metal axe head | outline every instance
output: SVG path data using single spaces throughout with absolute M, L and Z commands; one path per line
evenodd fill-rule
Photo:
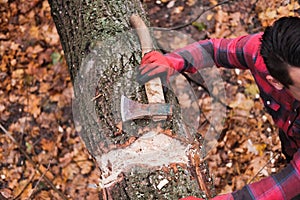
M 172 114 L 172 105 L 167 103 L 159 103 L 143 104 L 132 100 L 123 95 L 121 97 L 121 113 L 122 121 L 124 122 L 130 120 L 139 119 L 147 117 L 149 118 L 156 116 L 168 116 Z

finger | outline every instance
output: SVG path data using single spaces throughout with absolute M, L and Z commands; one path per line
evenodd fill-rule
M 140 70 L 141 75 L 142 74 L 151 73 L 150 75 L 155 75 L 153 74 L 158 73 L 164 70 L 160 69 L 160 65 L 159 67 L 156 63 L 151 63 L 153 64 L 149 64 Z
M 149 68 L 150 69 L 158 65 L 155 63 L 146 63 L 148 64 L 144 63 L 139 66 L 139 70 L 142 71 Z
M 154 78 L 155 77 L 150 77 L 146 75 L 139 75 L 141 76 L 137 76 L 137 82 L 142 85 L 149 81 L 150 80 Z
M 145 68 L 141 71 L 142 76 L 144 74 L 146 74 L 149 76 L 152 76 L 161 72 L 161 70 L 159 66 L 157 64 L 153 63 L 154 64 L 150 64 Z
M 147 70 L 138 70 L 136 78 L 136 80 L 139 84 L 143 84 L 148 81 L 152 79 L 152 77 L 147 77 L 149 76 L 147 72 L 149 71 Z M 147 67 L 146 69 L 148 69 Z
M 157 74 L 166 73 L 168 72 L 168 69 L 165 67 L 160 65 L 156 65 L 156 66 L 148 70 L 148 76 L 153 76 Z
M 145 54 L 144 55 L 142 59 L 142 60 L 146 60 L 152 57 L 154 57 L 160 54 L 160 53 L 156 51 L 153 51 L 149 52 Z
M 158 73 L 160 74 L 151 75 L 147 74 L 141 75 L 138 77 L 137 78 L 137 82 L 141 84 L 143 84 L 157 77 L 160 77 L 162 80 L 162 77 L 166 77 L 166 73 Z
M 151 63 L 155 62 L 159 60 L 159 58 L 162 58 L 163 56 L 161 53 L 153 51 L 154 52 L 151 52 L 147 54 L 142 58 L 141 63 L 145 64 L 150 63 Z
M 161 79 L 161 80 L 163 87 L 164 92 L 166 92 L 170 87 L 171 89 L 170 85 L 170 81 L 167 73 L 165 73 L 160 77 Z

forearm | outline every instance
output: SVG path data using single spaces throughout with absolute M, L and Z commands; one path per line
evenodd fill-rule
M 247 69 L 251 69 L 254 65 L 259 47 L 260 37 L 259 33 L 255 35 L 249 35 L 240 37 L 233 39 L 215 39 L 203 40 L 193 43 L 168 54 L 166 54 L 167 58 L 171 60 L 179 71 L 185 71 L 189 72 L 193 70 L 200 69 L 213 66 L 215 64 L 219 67 L 232 68 Z
M 202 48 L 204 47 L 200 44 L 205 41 L 199 41 L 186 46 L 184 48 L 178 49 L 171 53 L 165 55 L 175 64 L 175 65 L 177 69 L 182 69 L 179 71 L 184 72 L 195 72 L 198 68 L 198 70 L 202 68 L 210 67 L 214 65 L 213 54 L 211 54 L 213 50 L 212 46 L 211 46 L 209 51 L 206 51 L 209 49 Z

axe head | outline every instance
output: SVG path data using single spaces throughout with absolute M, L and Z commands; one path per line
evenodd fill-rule
M 125 122 L 129 120 L 139 119 L 146 118 L 151 118 L 155 116 L 168 116 L 172 114 L 172 105 L 170 104 L 165 103 L 161 103 L 143 104 L 132 100 L 123 95 L 121 97 L 121 113 L 122 121 Z

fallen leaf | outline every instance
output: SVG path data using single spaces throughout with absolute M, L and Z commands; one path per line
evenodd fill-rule
M 28 105 L 25 106 L 24 111 L 29 113 L 33 115 L 35 117 L 33 118 L 37 118 L 41 112 L 41 106 L 40 108 L 41 98 L 36 95 L 32 94 L 31 94 L 28 99 L 29 99 L 28 102 L 29 102 Z
M 42 149 L 48 152 L 50 152 L 54 151 L 56 144 L 55 145 L 54 141 L 43 138 L 42 139 L 40 142 Z
M 63 168 L 62 171 L 62 176 L 64 180 L 65 181 L 74 179 L 74 178 L 80 171 L 78 167 L 75 163 L 70 163 L 70 164 Z
M 88 160 L 84 161 L 81 161 L 77 162 L 78 165 L 80 169 L 81 174 L 85 175 L 90 173 L 93 167 L 94 166 L 92 162 Z
M 24 179 L 26 180 L 21 180 L 18 185 L 14 190 L 13 192 L 14 196 L 16 196 L 20 194 L 21 194 L 21 199 L 28 199 L 30 197 L 32 189 L 32 184 L 28 181 L 30 180 Z

